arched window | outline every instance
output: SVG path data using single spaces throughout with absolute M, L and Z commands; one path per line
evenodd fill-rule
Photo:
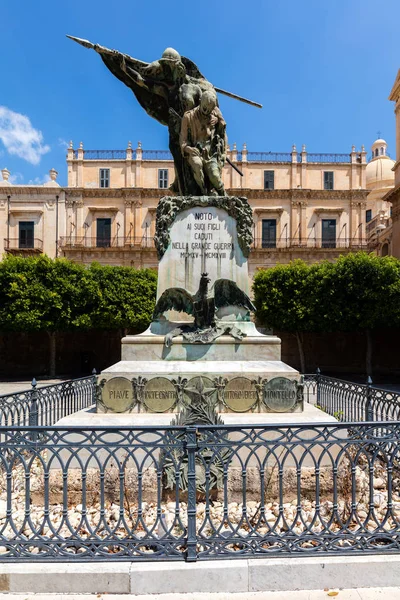
M 384 155 L 384 147 L 381 147 L 380 150 L 380 154 L 383 155 Z
M 379 149 L 377 147 L 375 150 L 375 157 L 378 157 L 379 153 Z
M 388 243 L 384 243 L 381 250 L 381 256 L 388 256 L 389 252 L 389 247 Z

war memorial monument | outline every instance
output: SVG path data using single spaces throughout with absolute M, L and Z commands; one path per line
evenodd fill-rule
M 248 258 L 253 239 L 252 211 L 246 198 L 226 196 L 222 179 L 222 169 L 226 161 L 227 139 L 226 124 L 218 105 L 218 92 L 257 106 L 261 105 L 214 87 L 202 74 L 194 63 L 171 48 L 166 49 L 159 60 L 148 63 L 78 38 L 70 38 L 86 47 L 94 49 L 112 73 L 132 90 L 137 100 L 147 113 L 168 128 L 170 150 L 174 159 L 175 179 L 170 188 L 171 194 L 160 198 L 157 210 L 155 242 L 159 259 L 157 300 L 152 322 L 148 330 L 139 335 L 129 335 L 122 339 L 122 360 L 102 372 L 99 378 L 97 413 L 130 414 L 129 423 L 168 424 L 174 415 L 180 425 L 189 422 L 212 424 L 222 412 L 224 422 L 235 423 L 245 413 L 264 420 L 269 412 L 269 423 L 280 413 L 302 413 L 304 408 L 300 373 L 281 361 L 280 338 L 259 333 L 250 317 L 255 308 L 250 298 Z

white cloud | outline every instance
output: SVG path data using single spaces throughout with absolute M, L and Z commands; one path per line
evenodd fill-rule
M 42 177 L 38 177 L 40 176 L 35 177 L 35 178 L 28 181 L 28 185 L 41 185 L 50 181 L 51 180 L 48 174 L 46 174 Z
M 9 178 L 9 182 L 13 184 L 20 184 L 22 183 L 24 178 L 22 174 L 18 172 L 15 173 L 10 175 Z
M 65 140 L 62 138 L 58 138 L 58 145 L 64 149 L 65 150 L 67 150 L 69 146 L 69 143 Z
M 0 139 L 8 153 L 19 157 L 35 165 L 39 164 L 42 155 L 50 151 L 50 147 L 44 144 L 43 136 L 41 131 L 34 128 L 27 116 L 15 112 L 4 106 L 0 106 Z

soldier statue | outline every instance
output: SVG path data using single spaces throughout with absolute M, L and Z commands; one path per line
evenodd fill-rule
M 169 147 L 174 160 L 175 172 L 175 180 L 171 186 L 172 191 L 179 196 L 208 194 L 213 190 L 219 195 L 224 193 L 221 177 L 223 165 L 226 159 L 226 144 L 225 123 L 219 110 L 216 91 L 244 102 L 260 107 L 261 105 L 236 95 L 214 87 L 202 74 L 196 65 L 189 59 L 182 56 L 172 48 L 167 48 L 160 59 L 150 63 L 143 62 L 123 53 L 71 36 L 66 36 L 87 48 L 93 49 L 98 53 L 109 70 L 119 79 L 132 90 L 140 104 L 148 114 L 164 125 L 168 126 L 169 134 Z M 202 105 L 200 99 L 206 94 Z

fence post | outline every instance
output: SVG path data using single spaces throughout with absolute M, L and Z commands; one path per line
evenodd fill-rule
M 37 382 L 35 378 L 33 378 L 31 384 L 30 402 L 29 413 L 29 426 L 38 427 L 38 406 L 37 402 L 39 393 L 37 389 Z M 31 441 L 36 442 L 37 440 L 37 432 L 32 432 L 31 437 Z
M 366 421 L 372 421 L 374 420 L 371 402 L 372 398 L 372 380 L 370 376 L 368 376 L 366 384 L 366 411 L 365 415 Z
M 195 462 L 197 447 L 197 428 L 192 426 L 186 428 L 186 445 L 188 456 L 188 497 L 187 512 L 188 518 L 187 541 L 186 562 L 195 562 L 197 559 L 197 547 L 196 524 L 196 479 Z
M 316 372 L 316 404 L 319 408 L 320 406 L 320 378 L 321 372 L 319 368 L 320 367 L 317 367 Z
M 92 373 L 92 404 L 96 404 L 97 402 L 97 373 L 96 368 L 93 368 Z

